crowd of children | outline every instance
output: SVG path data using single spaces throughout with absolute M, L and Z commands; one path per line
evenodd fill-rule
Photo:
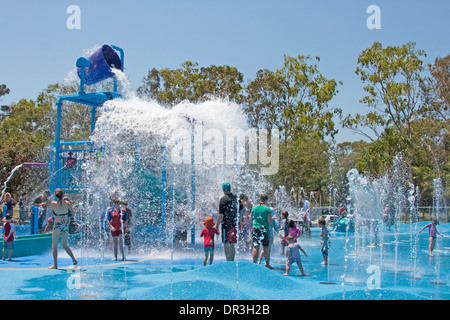
M 283 275 L 288 276 L 291 269 L 291 265 L 295 263 L 298 267 L 302 276 L 307 276 L 302 265 L 301 252 L 306 256 L 308 256 L 306 252 L 298 242 L 298 238 L 306 232 L 298 227 L 296 221 L 289 218 L 289 213 L 286 211 L 282 211 L 278 227 L 275 216 L 271 217 L 272 223 L 269 228 L 268 232 L 269 238 L 268 247 L 272 246 L 275 232 L 281 239 L 281 254 L 285 255 L 286 263 L 286 271 Z M 214 236 L 220 234 L 219 230 L 216 226 L 215 222 L 212 216 L 207 216 L 203 223 L 205 227 L 201 232 L 200 237 L 204 238 L 204 255 L 203 265 L 206 266 L 209 258 L 209 264 L 213 263 L 215 243 L 214 242 Z M 326 226 L 326 219 L 319 219 L 320 235 L 321 252 L 323 257 L 322 265 L 328 265 L 328 255 L 331 242 L 330 237 L 330 232 Z M 247 221 L 241 218 L 246 217 L 251 221 L 252 215 L 251 206 L 246 205 L 242 210 L 239 221 L 245 226 Z M 258 262 L 260 264 L 263 258 L 266 258 L 264 250 L 260 250 Z M 241 232 L 240 236 L 248 237 L 249 232 Z M 244 227 L 238 228 L 243 231 Z M 274 213 L 273 208 L 270 212 Z M 241 195 L 241 200 L 244 199 Z M 254 246 L 259 245 L 255 243 Z M 254 257 L 254 262 L 256 262 Z

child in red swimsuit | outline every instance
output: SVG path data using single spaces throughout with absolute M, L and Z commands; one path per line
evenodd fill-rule
M 205 227 L 202 231 L 200 235 L 202 237 L 204 237 L 204 250 L 205 254 L 204 261 L 204 265 L 205 267 L 209 256 L 210 262 L 210 264 L 212 264 L 214 256 L 214 236 L 215 234 L 219 234 L 219 232 L 215 227 L 214 229 L 215 223 L 212 217 L 207 217 L 204 222 Z

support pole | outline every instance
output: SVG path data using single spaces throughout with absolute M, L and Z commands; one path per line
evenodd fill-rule
M 162 181 L 161 202 L 161 215 L 162 233 L 161 238 L 163 243 L 165 243 L 166 233 L 166 202 L 167 182 L 166 161 L 166 150 L 165 139 L 162 148 L 162 176 L 161 183 Z
M 60 98 L 57 103 L 57 114 L 56 129 L 55 150 L 55 162 L 54 166 L 55 174 L 55 182 L 53 186 L 55 188 L 57 188 L 60 184 L 60 157 L 61 127 L 61 115 L 62 103 Z M 49 191 L 53 194 L 54 193 L 54 189 Z

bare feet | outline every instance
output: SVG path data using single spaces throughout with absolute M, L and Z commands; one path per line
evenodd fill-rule
M 53 265 L 49 267 L 47 268 L 49 269 L 57 269 L 57 266 Z
M 271 269 L 275 269 L 273 267 L 269 265 L 265 265 L 266 268 Z

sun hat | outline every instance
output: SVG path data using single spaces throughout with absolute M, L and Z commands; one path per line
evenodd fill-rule
M 215 223 L 212 217 L 207 217 L 204 222 L 203 224 L 207 227 L 210 228 L 210 227 L 214 227 Z
M 229 182 L 224 182 L 222 185 L 222 189 L 225 191 L 229 191 L 231 190 L 231 186 Z

